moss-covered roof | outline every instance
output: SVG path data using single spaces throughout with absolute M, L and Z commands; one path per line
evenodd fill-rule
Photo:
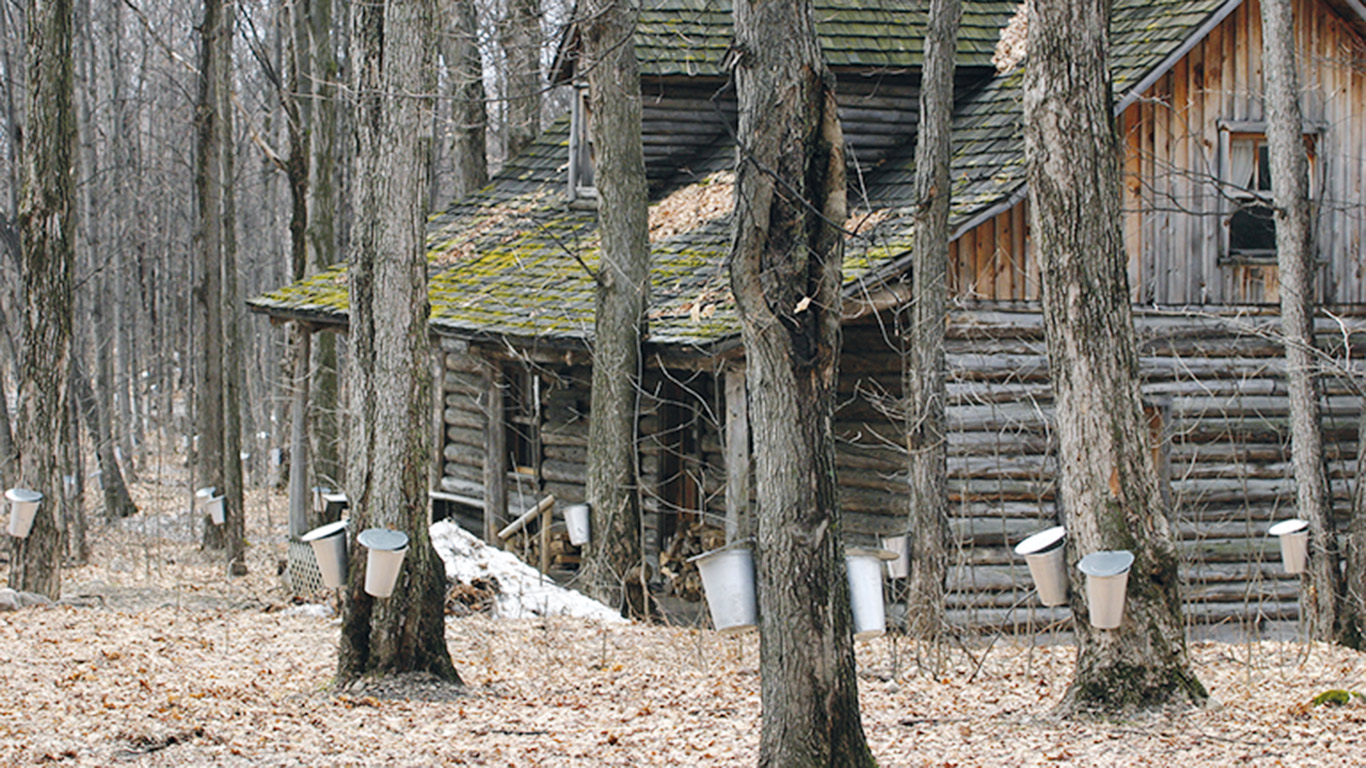
M 868 68 L 919 68 L 923 59 L 923 46 L 929 6 L 928 0 L 814 0 L 817 32 L 831 67 Z M 731 0 L 646 0 L 637 24 L 636 47 L 643 75 L 664 76 L 679 75 L 720 76 L 721 64 L 732 38 Z M 958 48 L 958 65 L 966 67 L 989 67 L 1002 20 L 1009 17 L 1017 4 L 1004 0 L 967 0 L 963 5 Z
M 589 271 L 598 265 L 595 213 L 568 206 L 562 195 L 568 158 L 568 120 L 556 121 L 529 149 L 509 162 L 487 187 L 429 219 L 431 322 L 438 332 L 469 338 L 509 338 L 579 345 L 591 338 L 595 286 Z M 652 244 L 652 293 L 648 316 L 648 343 L 709 353 L 735 342 L 739 328 L 724 261 L 730 245 L 730 221 L 724 217 Z M 1023 72 L 1016 70 L 962 92 L 955 107 L 954 125 L 952 226 L 958 228 L 1023 193 L 1025 180 L 1020 93 Z M 1132 86 L 1172 53 L 1227 0 L 1117 0 L 1112 24 L 1113 68 L 1119 93 Z M 899 272 L 909 249 L 914 176 L 913 141 L 908 141 L 863 179 L 873 209 L 883 212 L 868 237 L 850 238 L 844 275 L 852 292 L 863 281 Z M 249 301 L 257 312 L 344 325 L 347 306 L 344 265 Z M 724 141 L 688 163 L 692 173 L 680 173 L 675 187 L 730 164 L 734 152 Z M 661 0 L 697 8 L 716 0 Z M 875 9 L 892 4 L 891 0 L 873 0 Z

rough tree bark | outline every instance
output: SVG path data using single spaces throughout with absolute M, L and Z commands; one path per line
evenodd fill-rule
M 218 143 L 222 207 L 221 258 L 221 326 L 223 335 L 222 394 L 223 433 L 221 449 L 225 522 L 221 527 L 229 575 L 238 576 L 247 574 L 243 476 L 241 456 L 241 409 L 244 371 L 240 322 L 242 302 L 238 285 L 235 178 L 236 145 L 234 140 L 232 92 L 233 86 L 233 15 L 237 4 L 225 3 L 224 10 L 228 14 L 221 20 L 225 30 L 214 41 L 220 47 L 218 75 L 221 79 L 217 89 L 220 139 Z
M 197 342 L 197 376 L 194 385 L 195 409 L 195 436 L 190 445 L 196 461 L 196 485 L 224 489 L 222 436 L 224 427 L 223 404 L 222 291 L 222 140 L 219 89 L 222 83 L 222 47 L 216 42 L 230 31 L 225 14 L 225 0 L 205 0 L 200 28 L 200 64 L 195 121 L 196 138 L 195 183 L 197 208 L 196 251 L 198 256 L 194 291 L 195 335 Z M 203 547 L 214 549 L 223 548 L 225 540 L 221 530 L 204 515 Z
M 735 4 L 735 72 L 739 109 L 736 233 L 731 256 L 731 285 L 741 315 L 755 459 L 757 522 L 756 565 L 760 607 L 762 728 L 759 763 L 764 766 L 872 766 L 860 719 L 832 431 L 839 351 L 843 245 L 841 228 L 847 214 L 844 144 L 836 110 L 833 81 L 816 38 L 812 10 L 808 0 L 742 0 Z
M 540 48 L 541 44 L 540 7 L 538 0 L 508 0 L 499 32 L 505 62 L 504 161 L 516 156 L 537 137 L 540 131 L 540 115 L 542 95 Z
M 311 0 L 309 7 L 312 48 L 311 72 L 314 79 L 311 87 L 312 107 L 308 117 L 312 150 L 309 222 L 309 238 L 313 251 L 313 267 L 320 272 L 338 261 L 338 243 L 335 223 L 339 198 L 337 164 L 340 111 L 337 84 L 340 72 L 337 58 L 333 0 Z M 314 340 L 313 390 L 310 396 L 309 427 L 312 437 L 314 472 L 320 484 L 339 488 L 344 480 L 341 456 L 338 359 L 336 334 L 317 334 Z
M 450 149 L 453 175 L 452 184 L 452 200 L 458 200 L 483 187 L 487 182 L 485 89 L 483 83 L 483 64 L 477 40 L 478 18 L 475 0 L 444 0 L 445 28 L 441 48 L 446 67 L 448 84 L 450 90 L 452 131 Z
M 904 392 L 907 405 L 907 446 L 909 458 L 910 526 L 912 537 L 911 575 L 907 595 L 907 629 L 912 637 L 936 642 L 945 630 L 945 584 L 948 566 L 949 527 L 946 476 L 947 454 L 945 404 L 945 326 L 947 314 L 947 267 L 949 255 L 950 149 L 956 45 L 961 7 L 959 0 L 931 0 L 920 100 L 920 115 L 916 151 L 916 198 L 918 202 L 912 270 L 911 343 L 905 362 Z
M 350 419 L 347 490 L 352 506 L 352 551 L 344 596 L 338 675 L 344 681 L 363 675 L 426 671 L 448 680 L 458 680 L 444 640 L 444 568 L 429 539 L 426 479 L 432 452 L 431 385 L 425 241 L 426 168 L 431 146 L 434 0 L 385 0 L 356 6 L 352 34 L 357 152 L 353 195 L 356 217 L 349 269 L 351 361 L 349 372 Z M 355 535 L 370 526 L 406 532 L 411 542 L 392 598 L 376 599 L 363 592 L 366 551 L 354 541 Z
M 1290 0 L 1264 0 L 1261 4 L 1266 131 L 1274 208 L 1282 332 L 1285 340 L 1292 464 L 1296 485 L 1297 516 L 1309 522 L 1311 557 L 1302 583 L 1301 610 L 1312 638 L 1331 641 L 1343 630 L 1350 630 L 1353 622 L 1339 623 L 1339 598 L 1343 587 L 1332 515 L 1332 505 L 1324 459 L 1318 370 L 1313 333 L 1314 308 L 1312 222 L 1309 201 L 1308 161 L 1300 106 L 1292 7 Z M 1355 646 L 1360 639 L 1348 638 Z
M 596 151 L 595 176 L 600 199 L 598 213 L 601 244 L 597 278 L 586 496 L 592 508 L 591 538 L 583 568 L 584 580 L 590 595 L 630 616 L 647 612 L 647 571 L 643 560 L 636 430 L 636 409 L 641 367 L 640 348 L 649 288 L 648 195 L 641 135 L 641 104 L 638 66 L 632 43 L 636 14 L 626 0 L 587 0 L 579 27 L 583 44 L 581 71 L 587 71 L 591 115 L 590 130 Z
M 5 366 L 0 362 L 0 486 L 6 489 L 13 487 L 18 478 L 17 467 L 17 457 L 13 437 L 7 397 L 8 390 L 5 374 Z
M 1202 701 L 1207 694 L 1190 667 L 1181 620 L 1177 563 L 1142 410 L 1121 222 L 1119 157 L 1107 65 L 1109 0 L 1033 0 L 1030 10 L 1029 55 L 1024 84 L 1024 120 L 1033 250 L 1041 258 L 1044 324 L 1055 398 L 1060 472 L 1059 492 L 1068 532 L 1067 555 L 1071 574 L 1080 556 L 1097 550 L 1130 550 L 1134 554 L 1123 624 L 1116 631 L 1091 628 L 1081 583 L 1072 590 L 1071 603 L 1078 648 L 1075 675 L 1062 706 L 1068 710 L 1096 707 L 1116 709 L 1180 700 Z
M 73 290 L 76 142 L 73 58 L 73 8 L 71 0 L 33 0 L 28 8 L 29 82 L 25 156 L 25 184 L 19 219 L 22 242 L 20 271 L 23 291 L 24 355 L 21 363 L 15 437 L 19 456 L 19 482 L 45 496 L 27 538 L 14 540 L 14 553 L 8 584 L 17 590 L 41 593 L 56 601 L 60 596 L 61 560 L 64 551 L 62 520 L 62 438 L 67 433 Z

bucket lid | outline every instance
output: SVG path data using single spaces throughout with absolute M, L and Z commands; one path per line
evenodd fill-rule
M 1279 536 L 1296 533 L 1308 528 L 1309 522 L 1302 519 L 1294 518 L 1282 521 L 1271 526 L 1268 530 L 1268 535 Z
M 857 547 L 848 547 L 845 551 L 846 557 L 871 557 L 881 560 L 885 560 L 889 561 L 898 559 L 900 555 L 892 550 L 879 548 Z
M 587 512 L 591 512 L 590 504 L 583 503 L 567 505 L 564 509 L 565 514 L 570 510 L 577 510 L 581 509 Z
M 1052 548 L 1060 544 L 1065 537 L 1065 526 L 1055 526 L 1033 534 L 1018 543 L 1014 549 L 1016 555 L 1025 556 L 1036 554 Z
M 406 548 L 409 542 L 409 538 L 406 533 L 389 529 L 371 528 L 360 533 L 358 537 L 359 543 L 370 549 L 390 551 L 396 551 Z
M 12 502 L 21 503 L 27 503 L 38 502 L 43 499 L 43 494 L 40 492 L 24 488 L 15 487 L 7 490 L 5 494 L 6 498 Z
M 213 497 L 216 492 L 216 487 L 212 486 L 209 486 L 198 489 L 195 494 L 197 498 L 206 499 Z
M 331 504 L 336 503 L 349 503 L 346 494 L 343 492 L 338 492 L 334 493 L 324 490 L 321 495 L 322 499 L 327 503 Z
M 331 537 L 345 531 L 349 524 L 349 520 L 342 520 L 318 527 L 304 534 L 300 538 L 301 541 L 306 543 Z
M 1135 559 L 1132 552 L 1123 550 L 1103 551 L 1094 552 L 1082 558 L 1078 565 L 1080 571 L 1089 576 L 1105 577 L 1118 575 L 1128 571 Z
M 752 548 L 753 540 L 749 538 L 738 540 L 719 548 L 690 557 L 686 562 L 691 563 L 699 563 L 704 560 L 723 554 L 730 551 L 743 550 L 749 550 Z

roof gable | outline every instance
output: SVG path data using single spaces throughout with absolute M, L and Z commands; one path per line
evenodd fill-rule
M 551 344 L 584 345 L 591 337 L 595 286 L 588 271 L 598 263 L 594 213 L 567 207 L 560 194 L 568 161 L 568 120 L 555 122 L 526 152 L 509 162 L 487 187 L 428 220 L 432 325 L 439 331 L 465 337 L 509 337 Z M 709 220 L 652 243 L 652 284 L 647 343 L 712 353 L 737 343 L 739 328 L 725 265 L 731 237 L 728 217 Z M 951 226 L 960 233 L 1018 201 L 1026 193 L 1020 94 L 1023 73 L 1018 69 L 961 92 L 954 109 Z M 905 142 L 862 179 L 868 195 L 864 205 L 878 212 L 873 225 L 847 241 L 845 277 L 851 293 L 902 271 L 908 260 L 914 199 L 913 141 Z M 1207 26 L 1210 19 L 1241 0 L 1116 0 L 1112 25 L 1112 69 L 1119 94 L 1134 87 Z M 250 301 L 260 312 L 344 324 L 346 308 L 344 266 Z M 733 163 L 728 142 L 720 142 L 688 164 L 693 169 L 674 180 L 675 188 Z M 708 14 L 723 0 L 661 0 L 652 8 L 678 7 Z M 894 0 L 871 0 L 874 13 L 889 13 Z M 847 40 L 839 45 L 854 58 L 861 49 Z M 828 0 L 826 6 L 854 6 L 849 0 Z M 1004 19 L 1015 6 L 1001 3 L 999 18 Z

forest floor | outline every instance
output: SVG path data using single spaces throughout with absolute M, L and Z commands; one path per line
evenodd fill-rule
M 726 766 L 755 764 L 760 716 L 757 636 L 730 638 L 696 627 L 603 623 L 567 618 L 501 620 L 479 615 L 448 619 L 447 638 L 463 687 L 415 677 L 334 688 L 338 624 L 321 606 L 296 606 L 276 573 L 284 552 L 285 498 L 261 489 L 249 494 L 249 576 L 228 580 L 217 557 L 198 550 L 189 495 L 182 473 L 167 470 L 132 486 L 142 513 L 115 526 L 92 525 L 92 565 L 66 569 L 62 603 L 0 614 L 0 765 L 253 765 Z M 1213 695 L 1213 705 L 1120 717 L 1060 719 L 1052 713 L 1071 676 L 1072 649 L 1065 645 L 1034 645 L 1025 637 L 968 643 L 939 654 L 936 674 L 925 673 L 914 644 L 889 636 L 857 644 L 863 727 L 880 766 L 1114 765 L 1361 765 L 1366 759 L 1366 703 L 1311 707 L 1311 699 L 1329 689 L 1366 690 L 1366 656 L 1320 643 L 1197 643 L 1192 649 L 1197 673 Z

